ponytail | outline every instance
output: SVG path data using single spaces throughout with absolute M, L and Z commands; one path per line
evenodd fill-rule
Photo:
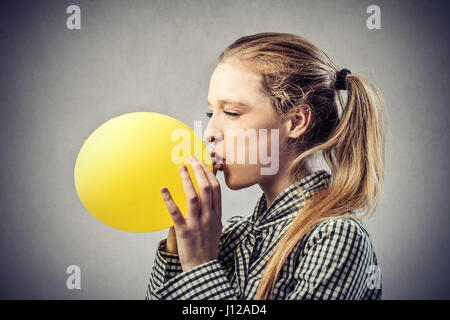
M 327 141 L 304 152 L 296 158 L 291 167 L 291 176 L 297 176 L 305 158 L 317 152 L 321 152 L 331 171 L 331 178 L 329 186 L 318 191 L 307 202 L 304 192 L 300 190 L 305 204 L 298 214 L 277 246 L 265 269 L 255 299 L 270 299 L 277 279 L 284 263 L 293 249 L 314 226 L 330 217 L 344 217 L 358 219 L 372 215 L 378 205 L 382 191 L 385 157 L 385 127 L 386 123 L 384 102 L 380 93 L 373 84 L 358 75 L 350 74 L 345 77 L 345 85 L 348 91 L 348 97 L 339 123 Z M 359 217 L 351 212 L 366 208 L 366 213 Z

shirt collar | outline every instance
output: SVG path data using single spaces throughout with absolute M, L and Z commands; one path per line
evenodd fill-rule
M 282 220 L 293 218 L 303 206 L 304 202 L 302 195 L 298 187 L 301 187 L 304 192 L 306 199 L 308 199 L 318 190 L 328 186 L 331 175 L 326 170 L 319 170 L 312 173 L 286 188 L 277 196 L 268 209 L 264 192 L 259 199 L 252 215 L 252 219 L 256 226 L 263 227 L 278 223 Z

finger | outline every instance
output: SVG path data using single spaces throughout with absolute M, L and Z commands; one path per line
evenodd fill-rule
M 200 212 L 199 198 L 195 189 L 188 171 L 185 165 L 181 165 L 179 168 L 179 171 L 183 186 L 186 198 L 188 212 L 193 216 L 197 216 L 201 213 Z
M 173 199 L 169 191 L 166 187 L 162 187 L 160 191 L 163 199 L 168 210 L 176 227 L 184 226 L 185 222 L 185 221 L 184 217 L 176 204 Z
M 210 169 L 205 163 L 202 163 L 201 165 L 204 172 L 209 181 L 211 187 L 212 195 L 212 206 L 214 211 L 219 210 L 221 213 L 221 191 L 220 184 L 213 172 Z
M 206 175 L 202 167 L 200 162 L 193 156 L 190 160 L 198 186 L 200 199 L 201 210 L 202 214 L 206 214 L 212 211 L 212 192 L 209 180 Z
M 215 176 L 219 170 L 221 166 L 220 164 L 213 164 L 213 171 L 212 171 Z

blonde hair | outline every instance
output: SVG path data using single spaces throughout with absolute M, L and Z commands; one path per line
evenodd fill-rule
M 262 91 L 270 98 L 274 109 L 280 117 L 285 118 L 298 106 L 309 105 L 313 112 L 312 122 L 307 131 L 297 141 L 287 140 L 298 148 L 299 154 L 290 167 L 290 175 L 294 182 L 300 179 L 305 159 L 317 152 L 321 153 L 331 171 L 330 183 L 327 187 L 319 190 L 306 202 L 305 193 L 301 190 L 305 203 L 278 244 L 266 266 L 255 299 L 271 299 L 276 281 L 288 256 L 294 248 L 315 225 L 331 217 L 345 217 L 357 219 L 372 215 L 379 202 L 383 184 L 385 153 L 385 128 L 386 124 L 385 105 L 381 94 L 373 84 L 359 75 L 352 73 L 346 76 L 347 101 L 345 106 L 340 92 L 335 87 L 336 76 L 339 69 L 324 52 L 302 37 L 285 33 L 261 33 L 240 38 L 226 48 L 219 58 L 219 64 L 231 58 L 236 59 L 250 71 L 260 76 Z M 352 212 L 363 209 L 367 209 L 365 214 L 359 217 Z

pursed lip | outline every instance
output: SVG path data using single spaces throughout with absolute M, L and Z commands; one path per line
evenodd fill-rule
M 222 170 L 226 163 L 226 159 L 222 157 L 213 150 L 211 153 L 212 163 L 213 161 L 213 167 L 217 168 L 217 170 Z

